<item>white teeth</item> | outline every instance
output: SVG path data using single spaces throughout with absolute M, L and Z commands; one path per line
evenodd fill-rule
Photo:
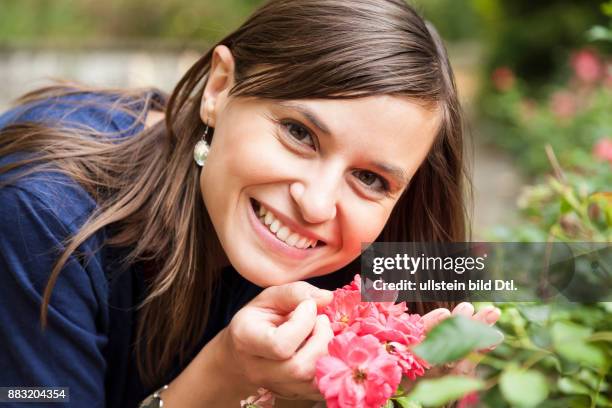
M 296 243 L 300 237 L 297 233 L 292 233 L 285 241 L 288 245 L 295 246 L 297 247 Z M 277 235 L 278 237 L 278 234 Z
M 304 237 L 301 237 L 294 246 L 301 249 L 305 248 L 308 241 L 308 239 Z
M 290 231 L 288 227 L 282 226 L 278 231 L 276 234 L 279 239 L 285 241 L 288 237 L 290 235 Z
M 279 240 L 283 241 L 289 245 L 301 249 L 305 249 L 316 246 L 317 240 L 304 237 L 285 226 L 278 220 L 274 216 L 271 211 L 267 210 L 264 206 L 260 205 L 258 212 L 260 221 L 268 227 L 276 236 Z
M 270 225 L 274 220 L 274 217 L 271 212 L 267 212 L 267 214 L 265 216 L 264 222 L 266 225 Z

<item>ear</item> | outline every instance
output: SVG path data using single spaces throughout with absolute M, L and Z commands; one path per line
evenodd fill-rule
M 225 105 L 230 90 L 234 85 L 234 72 L 235 66 L 234 59 L 229 48 L 224 45 L 217 45 L 213 51 L 211 62 L 211 67 L 209 72 L 208 79 L 202 97 L 200 109 L 200 116 L 203 122 L 215 128 L 216 119 L 219 112 Z

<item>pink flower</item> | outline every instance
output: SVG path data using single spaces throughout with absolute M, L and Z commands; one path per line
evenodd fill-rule
M 593 150 L 593 156 L 597 159 L 610 162 L 612 165 L 612 139 L 608 138 L 602 138 L 594 145 Z
M 394 356 L 398 359 L 398 363 L 404 375 L 414 381 L 418 377 L 424 375 L 425 369 L 429 369 L 429 364 L 424 360 L 412 353 L 407 345 L 395 342 L 389 342 L 384 345 L 388 353 Z
M 509 67 L 503 66 L 495 69 L 492 74 L 491 79 L 496 90 L 503 92 L 510 90 L 514 85 L 515 81 L 515 77 L 513 71 Z
M 457 408 L 467 408 L 476 407 L 480 401 L 480 400 L 478 392 L 474 391 L 472 392 L 467 394 L 462 398 L 458 401 Z
M 374 302 L 381 302 L 394 304 L 400 292 L 396 290 L 378 290 L 374 289 L 374 284 L 370 279 L 366 279 L 365 285 L 364 292 L 365 301 Z M 356 274 L 353 280 L 350 284 L 346 285 L 341 288 L 342 290 L 357 291 L 361 293 L 362 289 L 362 282 L 360 274 Z
M 399 316 L 387 316 L 382 314 L 377 317 L 369 317 L 362 320 L 360 324 L 360 335 L 369 334 L 373 335 L 383 343 L 388 353 L 396 357 L 404 375 L 413 380 L 417 377 L 424 375 L 425 369 L 429 367 L 428 363 L 411 352 L 409 346 L 420 343 L 425 337 L 424 324 L 420 315 L 409 315 L 405 313 Z
M 551 97 L 550 104 L 552 112 L 560 119 L 568 119 L 574 116 L 576 112 L 577 108 L 576 101 L 576 97 L 571 93 L 567 91 L 562 90 L 554 93 Z
M 245 400 L 240 400 L 240 408 L 269 408 L 274 407 L 275 402 L 275 398 L 272 393 L 264 388 L 257 389 L 258 395 L 250 396 Z
M 523 98 L 519 104 L 519 114 L 521 118 L 524 122 L 528 122 L 536 116 L 537 112 L 537 104 L 534 99 L 527 98 Z
M 407 345 L 413 345 L 421 342 L 425 338 L 424 324 L 420 315 L 415 314 L 411 315 L 404 313 L 398 316 L 391 315 L 389 316 L 381 313 L 376 316 L 369 316 L 361 320 L 360 329 L 359 334 L 372 334 L 382 342 L 392 341 Z
M 317 361 L 315 377 L 319 388 L 324 395 L 329 408 L 351 407 L 358 408 L 378 408 L 388 400 L 394 393 L 401 379 L 401 370 L 396 358 L 386 352 L 376 337 L 371 335 L 359 336 L 350 330 L 335 337 L 328 346 L 329 355 L 322 357 Z
M 396 303 L 390 302 L 375 302 L 375 306 L 379 312 L 388 316 L 403 316 L 408 309 L 405 302 Z
M 593 50 L 583 49 L 574 54 L 571 59 L 571 65 L 577 78 L 584 83 L 594 83 L 602 77 L 604 73 L 604 67 L 598 55 Z
M 612 88 L 612 63 L 610 62 L 609 61 L 606 65 L 605 70 L 605 76 L 603 82 L 606 87 L 611 88 Z
M 359 291 L 353 290 L 338 289 L 334 292 L 332 302 L 322 309 L 322 313 L 327 315 L 330 321 L 334 334 L 338 334 L 350 328 L 354 325 L 359 322 L 360 318 L 364 317 L 368 315 L 368 309 L 373 307 L 370 303 L 361 303 L 361 295 Z
M 399 290 L 376 290 L 374 287 L 374 282 L 368 279 L 366 279 L 364 291 L 364 296 L 366 301 L 373 302 L 377 304 L 384 303 L 393 305 L 397 299 L 399 294 Z
M 360 291 L 361 289 L 361 276 L 357 273 L 354 277 L 352 282 L 342 287 L 343 290 L 356 291 Z

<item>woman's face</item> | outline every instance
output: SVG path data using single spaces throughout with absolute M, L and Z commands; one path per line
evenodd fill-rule
M 380 96 L 341 100 L 314 100 L 270 101 L 251 98 L 231 98 L 226 95 L 233 84 L 233 61 L 226 47 L 218 47 L 203 99 L 202 118 L 216 128 L 211 149 L 201 177 L 202 195 L 216 232 L 230 262 L 242 276 L 259 286 L 277 285 L 330 273 L 346 265 L 361 253 L 361 243 L 374 241 L 385 225 L 395 204 L 430 149 L 437 129 L 438 115 L 402 97 Z

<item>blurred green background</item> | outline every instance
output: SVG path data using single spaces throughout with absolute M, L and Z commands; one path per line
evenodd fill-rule
M 447 42 L 474 144 L 474 239 L 545 242 L 554 240 L 612 242 L 612 1 L 576 0 L 417 0 L 410 2 L 434 23 Z M 6 108 L 13 98 L 48 81 L 48 77 L 66 78 L 103 86 L 156 86 L 169 91 L 185 70 L 207 48 L 239 25 L 261 0 L 104 0 L 0 0 L 0 108 Z M 481 362 L 484 385 L 461 406 L 519 406 L 580 407 L 611 406 L 612 316 L 611 302 L 594 304 L 504 304 L 500 326 L 507 341 Z M 612 279 L 612 264 L 607 264 L 607 283 Z

